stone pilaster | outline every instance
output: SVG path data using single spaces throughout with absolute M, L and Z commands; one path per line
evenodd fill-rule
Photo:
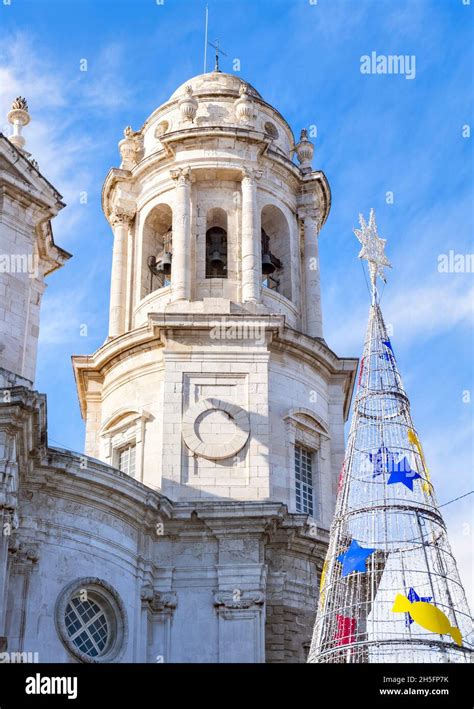
M 5 422 L 1 421 L 0 427 L 0 447 L 0 636 L 6 636 L 6 610 L 9 586 L 9 550 L 12 534 L 18 527 L 18 465 L 16 439 L 15 435 L 4 429 Z
M 28 613 L 28 607 L 30 600 L 30 585 L 31 575 L 38 566 L 39 556 L 39 546 L 34 543 L 21 543 L 17 548 L 9 549 L 12 556 L 12 565 L 10 582 L 11 586 L 11 597 L 14 599 L 13 606 L 10 610 L 12 615 L 11 620 L 11 626 L 16 629 L 16 633 L 12 633 L 11 637 L 8 638 L 12 650 L 19 652 L 23 652 L 26 632 L 27 621 L 32 618 Z
M 191 231 L 190 213 L 191 209 L 190 168 L 181 168 L 171 171 L 171 176 L 176 182 L 176 197 L 173 221 L 173 250 L 171 280 L 172 288 L 172 301 L 189 300 L 191 293 L 191 272 L 190 265 Z
M 314 209 L 306 209 L 299 214 L 303 221 L 304 233 L 303 267 L 304 287 L 304 297 L 305 331 L 309 336 L 323 338 L 321 300 L 320 275 L 320 268 L 318 248 L 318 238 L 320 227 L 320 214 L 318 210 Z
M 219 591 L 214 596 L 214 606 L 217 612 L 219 621 L 219 663 L 238 662 L 248 662 L 257 663 L 265 661 L 264 637 L 265 595 L 261 590 L 249 591 L 242 591 L 236 589 L 232 591 Z
M 115 207 L 109 218 L 114 234 L 110 300 L 109 333 L 109 337 L 115 337 L 121 334 L 125 331 L 126 297 L 127 287 L 127 260 L 129 233 L 130 224 L 134 217 L 135 212 L 132 207 Z
M 171 625 L 172 620 L 177 604 L 177 594 L 173 592 L 163 592 L 154 590 L 151 586 L 147 585 L 143 587 L 141 595 L 142 607 L 142 612 L 144 615 L 144 626 L 147 630 L 147 634 L 146 661 L 152 663 L 162 663 L 170 661 Z
M 257 205 L 257 181 L 263 173 L 259 170 L 245 170 L 242 179 L 242 296 L 242 302 L 258 302 L 260 298 L 261 280 L 261 249 L 260 220 Z

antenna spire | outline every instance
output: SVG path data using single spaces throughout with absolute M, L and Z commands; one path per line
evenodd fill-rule
M 205 30 L 204 53 L 204 69 L 203 73 L 207 73 L 207 56 L 208 34 L 208 28 L 209 12 L 208 5 L 206 5 L 205 16 Z

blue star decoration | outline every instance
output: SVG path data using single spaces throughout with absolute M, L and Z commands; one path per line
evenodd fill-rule
M 373 476 L 374 478 L 386 472 L 392 471 L 390 465 L 393 465 L 396 461 L 397 454 L 382 445 L 377 451 L 376 453 L 368 453 L 369 460 L 374 466 Z
M 366 559 L 377 549 L 371 548 L 365 548 L 359 545 L 356 540 L 352 540 L 351 544 L 345 552 L 337 557 L 337 560 L 342 563 L 342 576 L 344 577 L 355 571 L 366 572 Z
M 406 456 L 398 462 L 392 461 L 389 466 L 390 477 L 387 482 L 388 485 L 393 484 L 400 483 L 406 486 L 411 491 L 413 491 L 413 482 L 417 479 L 421 479 L 421 475 L 411 468 Z
M 407 595 L 408 600 L 412 603 L 415 602 L 430 602 L 432 599 L 432 597 L 421 597 L 418 595 L 413 587 L 410 587 L 409 591 Z M 405 624 L 408 626 L 414 622 L 409 613 L 405 613 Z
M 386 349 L 380 354 L 381 358 L 385 359 L 390 362 L 395 359 L 393 348 L 390 339 L 386 339 L 388 340 L 382 340 L 382 344 Z

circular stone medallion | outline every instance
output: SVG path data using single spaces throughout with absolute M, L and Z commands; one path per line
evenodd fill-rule
M 196 455 L 211 460 L 221 460 L 234 456 L 245 446 L 250 434 L 250 420 L 247 412 L 239 406 L 216 399 L 209 398 L 200 401 L 188 409 L 183 417 L 182 436 L 187 447 Z

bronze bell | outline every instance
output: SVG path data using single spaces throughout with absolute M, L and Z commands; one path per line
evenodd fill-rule
M 276 269 L 271 257 L 271 253 L 264 253 L 262 256 L 262 274 L 266 276 L 271 275 Z
M 171 272 L 171 253 L 169 252 L 164 252 L 160 260 L 159 261 L 159 267 L 162 272 L 166 275 L 169 275 Z
M 210 264 L 213 269 L 221 269 L 224 265 L 224 261 L 222 255 L 219 250 L 213 250 L 211 254 L 210 260 Z

